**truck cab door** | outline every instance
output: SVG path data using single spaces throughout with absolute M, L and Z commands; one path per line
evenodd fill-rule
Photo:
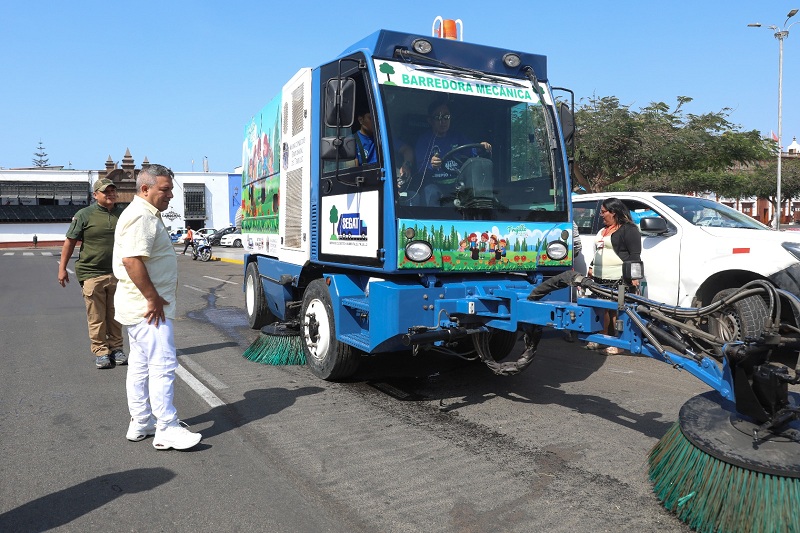
M 363 54 L 354 55 L 320 67 L 318 94 L 321 100 L 319 104 L 322 114 L 319 135 L 319 173 L 313 186 L 319 194 L 319 224 L 311 231 L 316 231 L 320 261 L 341 264 L 359 264 L 367 266 L 383 266 L 383 233 L 382 211 L 384 178 L 383 165 L 384 157 L 381 145 L 381 125 L 372 94 L 367 61 Z M 374 133 L 371 147 L 369 137 L 357 135 L 365 112 L 370 114 Z M 367 157 L 367 151 L 375 157 Z

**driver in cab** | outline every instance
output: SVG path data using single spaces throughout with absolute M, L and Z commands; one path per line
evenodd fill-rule
M 441 205 L 442 191 L 442 186 L 454 185 L 457 180 L 461 164 L 460 159 L 448 157 L 445 161 L 445 156 L 456 148 L 473 143 L 459 132 L 450 129 L 452 115 L 446 100 L 441 99 L 433 101 L 428 109 L 428 120 L 431 130 L 422 134 L 416 143 L 415 152 L 415 160 L 419 162 L 420 166 L 417 173 L 419 177 L 419 189 L 414 195 L 421 196 L 419 203 L 424 201 L 424 205 L 435 206 Z M 461 160 L 465 157 L 473 157 L 477 155 L 477 149 L 473 147 L 455 152 L 453 156 L 460 156 Z M 479 143 L 485 151 L 490 152 L 492 148 L 490 143 L 484 141 Z

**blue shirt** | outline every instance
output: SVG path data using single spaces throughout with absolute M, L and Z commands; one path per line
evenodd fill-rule
M 357 142 L 357 159 L 360 165 L 365 164 L 364 159 L 366 154 L 366 164 L 370 164 L 377 163 L 377 150 L 373 138 L 364 135 L 360 130 L 356 132 L 357 137 L 360 141 L 360 147 Z
M 448 168 L 441 167 L 437 169 L 432 168 L 430 161 L 433 156 L 438 153 L 441 158 L 456 147 L 471 143 L 466 137 L 459 133 L 449 131 L 443 136 L 437 138 L 432 131 L 428 131 L 420 136 L 417 142 L 415 150 L 415 156 L 418 167 L 418 173 L 433 177 L 437 179 L 443 179 L 452 178 L 452 172 L 456 172 L 460 169 L 458 163 L 454 161 L 449 161 Z M 470 155 L 474 155 L 478 152 L 473 149 Z

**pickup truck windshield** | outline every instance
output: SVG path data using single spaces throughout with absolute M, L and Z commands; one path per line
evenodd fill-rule
M 396 208 L 399 216 L 413 218 L 549 221 L 567 220 L 566 180 L 561 147 L 551 126 L 554 122 L 548 89 L 544 84 L 535 91 L 528 80 L 481 80 L 438 69 L 429 69 L 404 63 L 376 61 L 376 70 L 386 76 L 381 82 L 390 152 L 396 180 Z
M 695 226 L 727 228 L 739 228 L 759 230 L 767 230 L 771 229 L 751 217 L 722 204 L 714 201 L 698 197 L 666 196 L 656 196 L 655 198 L 668 206 Z

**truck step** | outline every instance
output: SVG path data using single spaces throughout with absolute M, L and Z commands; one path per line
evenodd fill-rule
M 340 340 L 345 343 L 361 350 L 366 351 L 370 351 L 369 335 L 366 333 L 349 333 L 341 335 Z
M 341 303 L 343 306 L 364 311 L 369 312 L 369 301 L 367 297 L 345 297 L 341 299 Z

